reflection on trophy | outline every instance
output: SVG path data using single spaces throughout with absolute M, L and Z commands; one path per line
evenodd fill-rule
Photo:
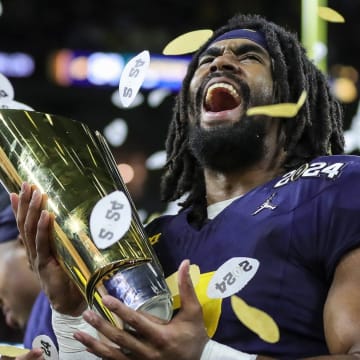
M 101 133 L 91 131 L 85 124 L 62 117 L 33 111 L 14 110 L 2 109 L 0 113 L 0 180 L 9 192 L 19 192 L 21 184 L 25 181 L 38 187 L 41 192 L 48 195 L 47 207 L 55 216 L 55 247 L 59 261 L 69 275 L 77 285 L 87 300 L 88 304 L 116 326 L 122 326 L 121 321 L 102 304 L 102 296 L 106 294 L 113 295 L 135 310 L 141 310 L 168 321 L 172 314 L 172 298 L 165 281 L 161 267 L 148 241 L 130 196 L 122 180 L 112 155 Z

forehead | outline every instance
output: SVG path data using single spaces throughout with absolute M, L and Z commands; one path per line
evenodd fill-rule
M 263 47 L 254 41 L 250 40 L 246 38 L 235 38 L 231 39 L 226 39 L 214 42 L 206 49 L 204 51 L 199 57 L 209 54 L 220 51 L 222 52 L 226 50 L 230 50 L 235 53 L 243 53 L 249 51 L 255 51 L 266 56 L 270 57 L 268 51 Z

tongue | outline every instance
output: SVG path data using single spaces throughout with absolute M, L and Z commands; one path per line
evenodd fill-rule
M 230 110 L 234 108 L 239 104 L 233 96 L 225 89 L 215 89 L 217 90 L 213 90 L 212 95 L 210 100 L 206 102 L 206 110 L 209 111 L 214 112 L 218 112 L 228 110 Z

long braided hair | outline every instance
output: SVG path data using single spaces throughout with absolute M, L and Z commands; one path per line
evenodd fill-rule
M 273 61 L 273 77 L 276 89 L 276 103 L 296 102 L 303 90 L 307 90 L 307 100 L 295 118 L 284 120 L 285 143 L 284 148 L 287 154 L 283 167 L 287 170 L 293 169 L 317 156 L 328 154 L 338 154 L 343 152 L 344 144 L 341 106 L 331 93 L 326 78 L 308 58 L 296 36 L 275 24 L 258 15 L 245 15 L 239 14 L 230 19 L 226 25 L 215 31 L 213 35 L 195 54 L 190 63 L 180 92 L 177 97 L 166 141 L 167 161 L 161 184 L 161 195 L 163 201 L 174 201 L 187 194 L 186 200 L 180 204 L 184 209 L 191 207 L 190 220 L 199 225 L 206 219 L 206 191 L 203 170 L 190 151 L 188 145 L 189 126 L 188 121 L 189 87 L 192 78 L 197 67 L 199 56 L 215 38 L 224 33 L 234 29 L 244 28 L 256 30 L 262 32 L 266 38 L 268 51 Z

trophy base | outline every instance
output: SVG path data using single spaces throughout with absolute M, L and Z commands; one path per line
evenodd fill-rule
M 136 310 L 145 312 L 151 315 L 169 322 L 170 318 L 171 319 L 173 311 L 172 302 L 171 298 L 166 294 L 162 295 L 160 295 L 152 298 L 148 300 L 137 309 Z
M 162 274 L 156 265 L 150 262 L 137 265 L 133 267 L 119 270 L 108 279 L 103 281 L 103 285 L 109 295 L 111 295 L 118 299 L 131 308 L 137 311 L 143 311 L 166 321 L 170 320 L 173 312 L 172 305 L 172 298 Z

